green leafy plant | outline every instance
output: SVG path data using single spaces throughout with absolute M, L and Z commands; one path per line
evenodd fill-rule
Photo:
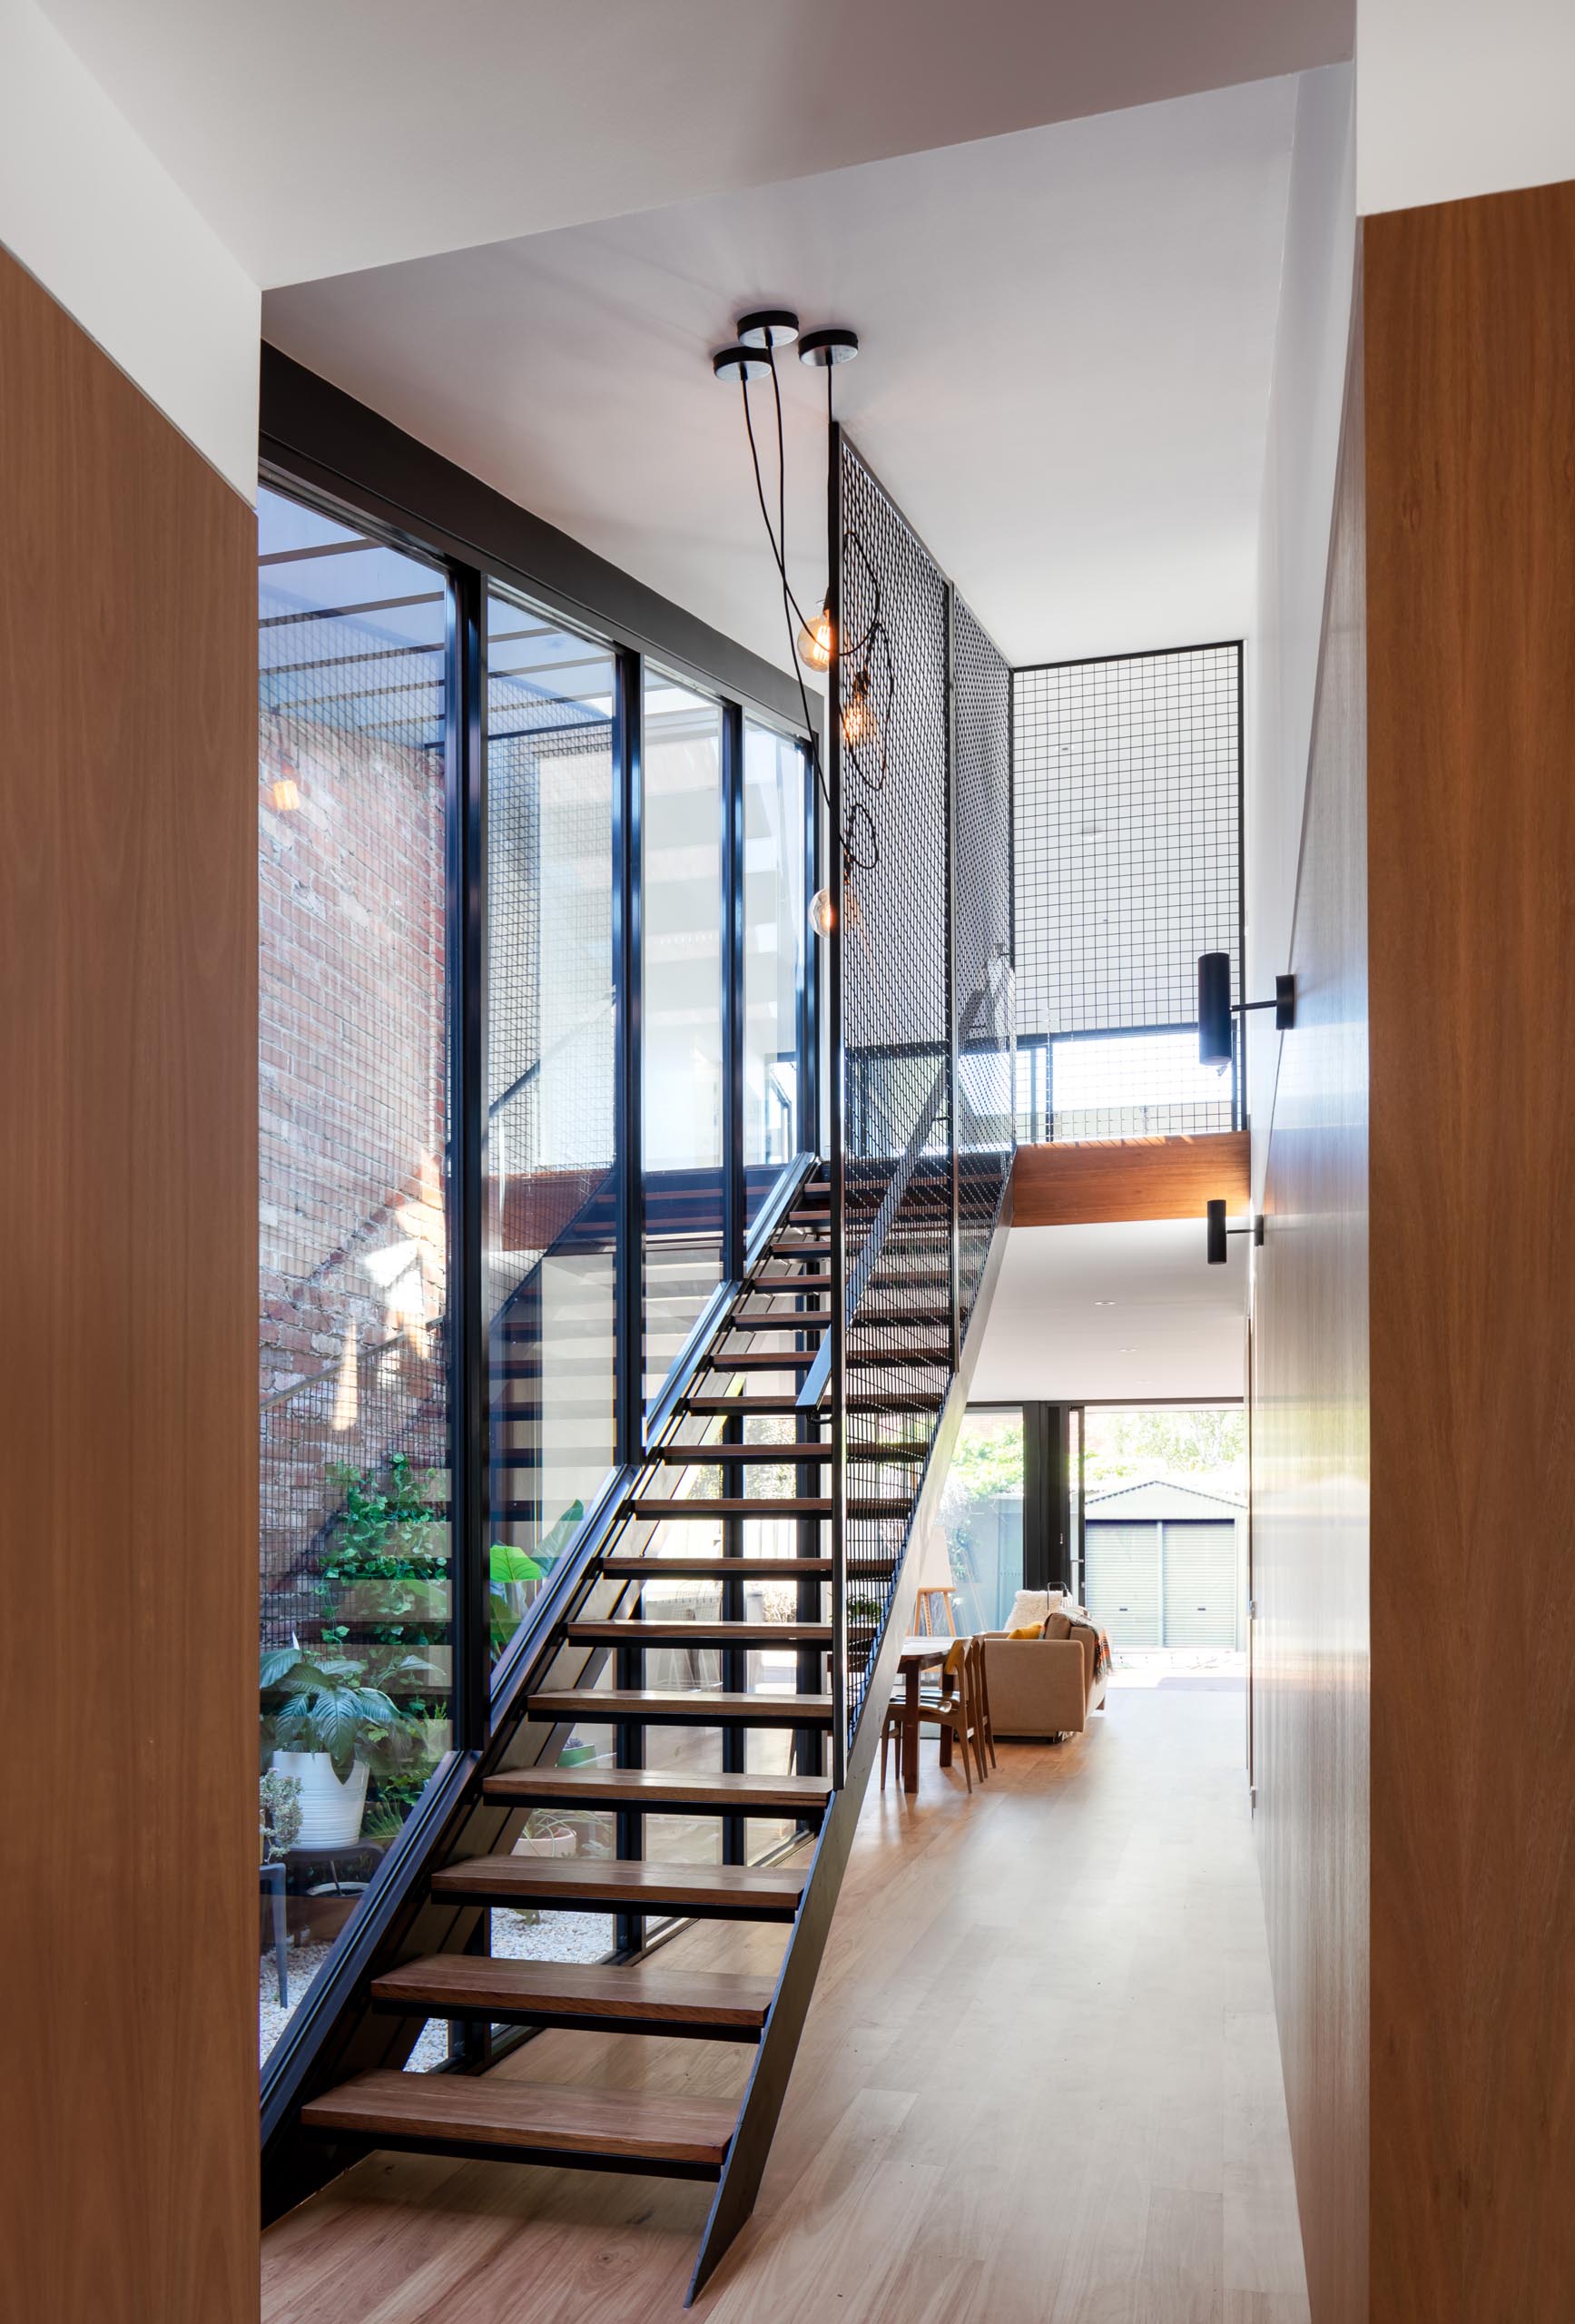
M 304 1648 L 296 1643 L 263 1652 L 260 1682 L 265 1714 L 265 1736 L 278 1749 L 327 1753 L 341 1783 L 356 1761 L 392 1767 L 409 1757 L 415 1741 L 411 1719 L 400 1710 L 382 1686 L 366 1684 L 366 1662 L 325 1646 Z M 431 1667 L 418 1655 L 403 1656 L 396 1667 L 399 1671 L 429 1672 Z
M 394 1453 L 381 1473 L 344 1463 L 332 1463 L 328 1472 L 330 1483 L 345 1497 L 334 1523 L 320 1584 L 337 1612 L 348 1602 L 354 1604 L 370 1643 L 389 1646 L 428 1645 L 449 1619 L 448 1548 L 438 1511 L 431 1503 L 444 1485 L 439 1472 L 416 1470 L 407 1454 Z
M 544 1537 L 534 1555 L 513 1543 L 495 1541 L 489 1547 L 490 1633 L 494 1656 L 500 1652 L 518 1626 L 525 1606 L 517 1592 L 545 1579 L 584 1516 L 584 1503 L 576 1497 Z

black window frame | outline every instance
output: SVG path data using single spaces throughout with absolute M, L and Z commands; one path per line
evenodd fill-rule
M 644 1393 L 644 1157 L 641 1140 L 642 717 L 646 663 L 719 703 L 722 714 L 719 928 L 724 1060 L 723 1279 L 691 1334 L 690 1347 L 709 1333 L 743 1272 L 747 1253 L 743 1092 L 743 736 L 746 720 L 792 740 L 804 754 L 804 899 L 820 884 L 823 842 L 797 681 L 497 493 L 271 347 L 262 347 L 259 484 L 438 567 L 448 587 L 445 750 L 449 1141 L 445 1194 L 449 1252 L 448 1305 L 452 1482 L 454 1658 L 451 1751 L 381 1862 L 373 1888 L 391 1886 L 446 1797 L 445 1771 L 488 1743 L 494 1706 L 537 1628 L 527 1617 L 496 1665 L 488 1653 L 488 1357 L 482 1269 L 483 1179 L 487 1103 L 486 1024 L 487 606 L 494 588 L 611 653 L 615 662 L 613 940 L 617 1010 L 616 1417 L 614 1468 L 583 1524 L 597 1524 L 623 1470 L 641 1460 L 670 1399 Z M 806 939 L 798 990 L 798 1155 L 812 1150 L 822 1113 L 820 951 Z M 292 2071 L 301 2022 L 292 2020 L 262 2063 L 262 2108 Z

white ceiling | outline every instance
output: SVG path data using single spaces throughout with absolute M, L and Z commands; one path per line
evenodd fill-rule
M 1225 1267 L 1207 1264 L 1203 1220 L 1011 1229 L 971 1391 L 975 1402 L 1033 1398 L 1072 1402 L 1240 1397 L 1244 1384 L 1244 1324 L 1248 1268 L 1246 1238 L 1234 1241 Z
M 1352 54 L 1353 0 L 42 0 L 46 14 L 233 252 L 264 287 L 450 250 L 1325 64 Z
M 1031 661 L 1240 634 L 1249 625 L 1295 84 L 1278 78 L 274 291 L 264 302 L 267 337 L 502 490 L 758 651 L 784 659 L 781 610 L 759 523 L 737 393 L 713 381 L 707 359 L 742 304 L 783 299 L 812 322 L 853 324 L 864 351 L 836 380 L 841 416 L 1010 660 Z M 823 379 L 789 359 L 790 540 L 800 597 L 817 601 L 824 584 Z M 757 417 L 769 427 L 767 389 L 755 388 Z

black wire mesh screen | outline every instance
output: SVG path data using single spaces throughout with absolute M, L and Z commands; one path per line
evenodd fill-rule
M 848 1275 L 846 1598 L 851 1732 L 903 1553 L 915 1469 L 911 1461 L 882 1466 L 861 1450 L 876 1443 L 930 1442 L 954 1365 L 951 1258 L 954 1192 L 953 1005 L 963 990 L 985 1059 L 1010 1050 L 1010 1020 L 990 951 L 1009 915 L 1005 668 L 970 618 L 968 845 L 951 863 L 952 754 L 949 731 L 947 581 L 901 514 L 844 438 L 838 467 L 842 524 L 838 684 L 843 830 L 848 845 L 842 935 L 844 1257 Z M 991 1222 L 1004 1180 L 999 1134 L 990 1161 L 970 1191 L 970 1261 L 987 1198 Z M 959 881 L 968 894 L 957 911 L 969 928 L 953 994 L 951 901 Z
M 1226 950 L 1233 962 L 1233 998 L 1241 998 L 1241 647 L 1226 644 L 1016 671 L 1014 677 L 1018 1133 L 1027 1142 L 1222 1131 L 1237 1126 L 1236 1075 L 1217 1075 L 1196 1063 L 1196 959 L 1206 950 Z
M 961 599 L 954 596 L 952 633 L 955 968 L 957 1026 L 956 1118 L 960 1322 L 965 1328 L 982 1280 L 993 1226 L 1012 1163 L 1015 1007 L 1012 962 L 1011 672 L 993 642 Z

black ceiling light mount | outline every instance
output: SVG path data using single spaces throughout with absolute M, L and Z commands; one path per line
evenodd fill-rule
M 743 313 L 735 320 L 735 341 L 712 354 L 714 376 L 740 389 L 758 502 L 779 580 L 816 784 L 831 807 L 814 721 L 799 665 L 817 672 L 827 671 L 840 659 L 855 663 L 852 684 L 842 714 L 843 741 L 856 781 L 848 788 L 875 793 L 884 786 L 888 731 L 895 686 L 891 645 L 881 613 L 879 581 L 862 544 L 851 530 L 843 537 L 861 556 L 875 595 L 871 617 L 861 636 L 849 644 L 838 639 L 832 610 L 834 588 L 829 585 L 821 608 L 806 615 L 788 578 L 785 548 L 785 431 L 776 350 L 797 342 L 802 362 L 826 372 L 828 445 L 834 419 L 832 373 L 859 354 L 858 334 L 844 327 L 823 327 L 801 334 L 798 316 L 787 308 L 762 308 Z M 750 382 L 771 378 L 778 456 L 774 522 L 768 498 L 748 392 Z M 879 856 L 870 804 L 855 795 L 847 803 L 839 837 L 845 868 L 872 869 Z M 830 932 L 829 898 L 815 898 L 811 915 L 818 934 Z
M 1206 1203 L 1206 1256 L 1209 1264 L 1226 1264 L 1227 1257 L 1227 1236 L 1231 1235 L 1250 1235 L 1255 1246 L 1261 1246 L 1265 1241 L 1265 1218 L 1260 1213 L 1246 1226 L 1228 1227 L 1226 1224 L 1227 1207 L 1226 1198 L 1214 1198 Z
M 851 361 L 859 352 L 860 343 L 856 333 L 844 328 L 821 328 L 803 334 L 799 343 L 800 361 L 813 368 L 830 369 Z
M 765 308 L 750 311 L 739 317 L 735 326 L 737 340 L 746 347 L 767 350 L 792 344 L 800 336 L 799 318 L 792 310 L 783 308 Z
M 714 374 L 718 379 L 744 388 L 751 379 L 770 376 L 773 368 L 770 353 L 750 344 L 741 342 L 729 345 L 716 351 L 712 358 Z
M 1231 1002 L 1231 956 L 1223 950 L 1200 954 L 1197 963 L 1197 1015 L 1200 1064 L 1223 1070 L 1232 1064 L 1234 1053 L 1232 1016 L 1260 1009 L 1274 1008 L 1277 1030 L 1294 1029 L 1296 1019 L 1295 977 L 1288 973 L 1276 976 L 1275 999 L 1257 1002 Z

